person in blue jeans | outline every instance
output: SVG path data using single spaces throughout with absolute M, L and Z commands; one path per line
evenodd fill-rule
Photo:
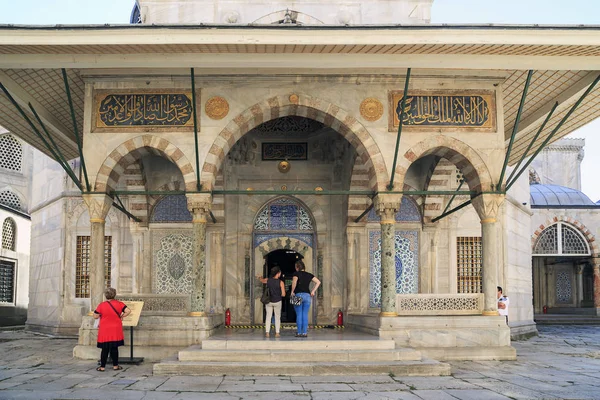
M 293 277 L 291 295 L 300 297 L 302 301 L 300 305 L 295 305 L 294 307 L 296 314 L 297 332 L 295 336 L 298 337 L 307 337 L 308 321 L 308 313 L 311 305 L 312 299 L 321 283 L 319 279 L 312 274 L 305 271 L 305 264 L 300 260 L 295 263 L 296 272 Z M 310 291 L 310 285 L 311 282 L 316 283 Z

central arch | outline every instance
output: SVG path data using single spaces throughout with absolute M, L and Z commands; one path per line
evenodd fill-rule
M 362 159 L 369 169 L 369 187 L 376 192 L 385 190 L 388 175 L 384 160 L 378 145 L 364 126 L 352 115 L 334 104 L 321 99 L 301 94 L 293 94 L 288 96 L 278 96 L 267 99 L 249 108 L 234 118 L 221 132 L 212 145 L 207 155 L 201 171 L 201 181 L 203 189 L 208 190 L 213 189 L 217 173 L 226 155 L 234 144 L 244 135 L 259 125 L 270 120 L 286 116 L 299 116 L 309 118 L 320 122 L 336 131 L 346 139 L 356 149 L 357 157 Z

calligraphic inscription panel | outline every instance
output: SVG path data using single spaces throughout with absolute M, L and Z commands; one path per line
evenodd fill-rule
M 403 119 L 403 126 L 408 130 L 422 131 L 437 130 L 496 132 L 496 115 L 495 96 L 492 91 L 420 91 L 410 91 L 405 103 Z M 390 96 L 390 119 L 389 130 L 394 132 L 398 129 L 401 110 L 401 102 L 403 95 L 403 91 L 391 91 Z
M 307 160 L 308 144 L 306 143 L 262 143 L 262 160 L 268 161 L 285 160 Z
M 95 128 L 112 130 L 118 129 L 188 127 L 193 128 L 193 104 L 191 92 L 109 92 L 104 91 L 101 93 L 97 93 L 94 110 L 96 115 L 95 122 Z

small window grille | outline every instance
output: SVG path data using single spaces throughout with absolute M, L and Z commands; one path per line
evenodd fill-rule
M 15 263 L 4 260 L 0 260 L 0 303 L 14 303 L 15 281 Z
M 0 203 L 5 205 L 13 209 L 17 210 L 21 210 L 21 204 L 19 199 L 17 195 L 16 195 L 12 192 L 8 190 L 7 190 L 0 192 Z
M 583 256 L 590 255 L 589 247 L 584 237 L 574 228 L 564 223 L 559 222 L 547 228 L 541 233 L 534 246 L 533 251 L 533 255 L 572 255 Z
M 76 298 L 90 298 L 90 285 L 89 281 L 90 265 L 90 244 L 91 246 L 90 236 L 78 236 L 77 239 L 76 260 L 75 295 Z M 112 236 L 105 236 L 105 244 L 104 248 L 105 252 L 104 256 L 105 262 L 105 287 L 110 287 L 111 279 L 112 247 Z
M 457 168 L 455 171 L 456 183 L 458 185 L 460 185 L 464 180 L 464 176 L 461 170 Z
M 15 238 L 16 234 L 16 224 L 12 218 L 6 218 L 2 225 L 2 248 L 10 250 L 15 251 L 16 246 L 16 242 Z
M 20 172 L 22 167 L 22 161 L 23 153 L 22 146 L 19 141 L 15 139 L 12 135 L 2 135 L 0 138 L 0 168 L 9 170 L 14 171 Z
M 481 237 L 457 237 L 457 288 L 458 293 L 482 293 L 482 272 L 481 268 L 482 262 L 482 246 Z

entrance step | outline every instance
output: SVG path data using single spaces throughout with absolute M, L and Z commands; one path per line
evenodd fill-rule
M 179 361 L 196 361 L 215 362 L 235 360 L 243 360 L 249 362 L 298 362 L 353 362 L 376 361 L 417 361 L 421 360 L 421 353 L 413 349 L 371 350 L 353 350 L 349 349 L 341 350 L 319 350 L 310 352 L 303 350 L 228 350 L 213 350 L 196 348 L 192 347 L 179 352 Z
M 189 361 L 166 360 L 158 364 L 154 364 L 153 371 L 155 375 L 246 375 L 269 376 L 285 375 L 298 376 L 347 375 L 387 375 L 392 374 L 396 376 L 448 376 L 451 372 L 450 365 L 432 360 L 412 361 L 384 361 L 362 362 L 305 362 L 301 363 L 295 362 L 270 363 L 258 362 L 211 362 Z
M 299 351 L 303 350 L 312 352 L 330 350 L 390 350 L 395 349 L 395 342 L 389 339 L 379 340 L 380 339 L 366 340 L 322 340 L 304 339 L 296 340 L 292 343 L 288 340 L 250 340 L 246 341 L 242 340 L 208 339 L 202 341 L 202 350 L 286 350 L 292 349 Z

